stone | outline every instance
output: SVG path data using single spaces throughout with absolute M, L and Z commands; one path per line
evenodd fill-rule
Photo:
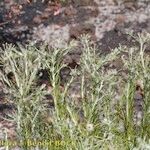
M 64 11 L 64 14 L 67 16 L 71 16 L 76 15 L 77 11 L 75 8 L 73 8 L 72 4 L 70 7 L 66 7 Z
M 85 34 L 89 34 L 90 35 L 92 40 L 95 40 L 96 39 L 95 34 L 95 26 L 91 24 L 85 24 L 87 23 L 83 24 L 78 24 L 74 26 L 71 26 L 70 31 L 70 38 L 73 39 L 79 39 L 81 35 Z
M 126 16 L 121 14 L 120 14 L 116 15 L 116 16 L 115 20 L 117 24 L 121 25 L 125 23 L 126 19 Z
M 97 5 L 94 1 L 90 0 L 72 0 L 72 3 L 76 6 L 93 6 Z
M 33 20 L 34 23 L 39 24 L 42 22 L 40 15 L 38 15 L 34 17 Z

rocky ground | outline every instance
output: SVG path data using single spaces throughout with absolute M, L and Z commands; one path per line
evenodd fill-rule
M 50 45 L 58 47 L 62 47 L 71 41 L 72 39 L 77 40 L 83 34 L 89 34 L 93 40 L 98 44 L 99 50 L 103 53 L 107 53 L 120 44 L 129 46 L 135 44 L 130 38 L 127 33 L 134 32 L 134 33 L 143 32 L 150 32 L 150 1 L 148 0 L 85 0 L 70 0 L 66 3 L 61 4 L 58 2 L 54 2 L 38 0 L 34 2 L 22 0 L 14 1 L 16 0 L 5 0 L 0 2 L 0 47 L 4 43 L 11 43 L 15 44 L 20 43 L 25 44 L 31 41 L 35 43 L 38 43 L 42 41 L 46 41 Z M 81 54 L 81 50 L 76 50 L 68 55 L 69 59 L 66 59 L 67 63 L 71 65 L 78 64 L 79 59 Z M 4 112 L 13 108 L 9 105 L 2 103 L 3 99 L 3 95 L 1 93 L 0 100 L 0 113 Z M 0 130 L 8 129 L 7 128 L 1 116 Z M 150 48 L 147 48 L 147 52 L 150 52 Z

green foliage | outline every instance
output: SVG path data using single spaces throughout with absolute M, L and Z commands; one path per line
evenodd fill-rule
M 3 71 L 1 71 L 1 78 L 8 93 L 12 95 L 13 101 L 17 108 L 16 109 L 15 114 L 12 114 L 10 121 L 14 121 L 17 125 L 17 129 L 18 140 L 22 140 L 24 143 L 21 148 L 28 149 L 34 149 L 30 144 L 35 140 L 44 142 L 44 140 L 54 142 L 50 144 L 35 144 L 42 149 L 87 149 L 91 150 L 108 149 L 150 149 L 150 143 L 149 139 L 150 131 L 150 101 L 149 103 L 150 95 L 150 66 L 150 58 L 145 52 L 145 46 L 149 41 L 149 34 L 143 35 L 145 36 L 139 34 L 135 39 L 139 42 L 141 48 L 135 47 L 128 48 L 121 46 L 105 56 L 97 53 L 96 46 L 90 41 L 88 36 L 83 36 L 80 41 L 82 52 L 80 63 L 80 69 L 71 69 L 71 78 L 64 86 L 63 92 L 60 87 L 60 70 L 64 67 L 63 60 L 64 56 L 76 46 L 72 43 L 63 49 L 59 49 L 53 48 L 49 49 L 48 46 L 43 46 L 38 49 L 34 45 L 29 45 L 26 47 L 17 47 L 10 45 L 5 45 L 5 51 L 1 50 L 1 55 L 0 60 L 3 67 Z M 134 97 L 137 79 L 143 81 L 144 98 L 143 117 L 141 125 L 137 127 L 133 120 L 134 106 Z M 52 87 L 52 91 L 47 91 L 44 85 L 40 87 L 36 85 L 38 70 L 47 68 L 49 72 L 49 82 Z M 71 97 L 69 90 L 71 86 L 77 79 L 80 83 L 79 102 L 77 102 L 76 97 Z M 48 93 L 53 96 L 54 106 L 53 108 L 48 108 L 44 103 L 44 96 Z M 114 69 L 109 69 L 109 65 L 118 58 L 122 59 L 123 64 L 120 70 Z M 8 79 L 6 73 L 13 72 L 13 80 Z M 56 141 L 61 141 L 61 143 L 56 143 Z

